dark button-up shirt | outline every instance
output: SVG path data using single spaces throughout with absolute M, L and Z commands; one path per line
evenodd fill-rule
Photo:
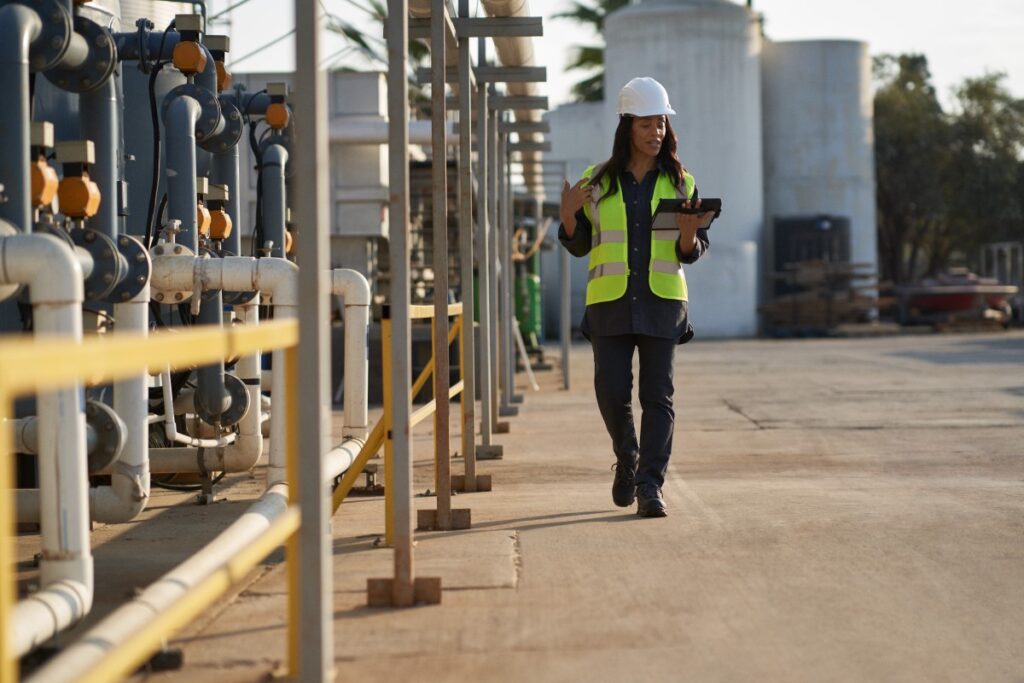
M 692 336 L 686 302 L 661 298 L 650 291 L 649 283 L 649 268 L 651 255 L 652 201 L 659 170 L 653 168 L 639 183 L 628 170 L 619 177 L 619 187 L 626 209 L 629 276 L 625 295 L 613 301 L 587 305 L 580 329 L 585 337 L 635 334 L 676 339 L 682 344 Z M 582 209 L 576 213 L 576 228 L 571 239 L 566 233 L 564 224 L 559 227 L 559 240 L 572 255 L 579 257 L 587 255 L 591 251 L 593 226 Z M 677 239 L 676 245 L 677 255 L 682 263 L 689 264 L 698 260 L 709 247 L 708 229 L 697 230 L 697 244 L 689 255 L 682 255 Z M 699 194 L 694 189 L 693 199 L 697 200 Z

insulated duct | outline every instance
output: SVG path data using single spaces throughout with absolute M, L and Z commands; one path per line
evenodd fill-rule
M 492 39 L 500 64 L 504 66 L 534 66 L 534 47 L 532 37 L 496 37 Z M 543 180 L 541 172 L 541 152 L 523 152 L 521 160 L 525 187 L 534 195 L 543 196 Z M 493 17 L 526 17 L 531 16 L 528 0 L 481 0 L 486 13 Z M 508 83 L 507 87 L 509 95 L 538 95 L 537 83 L 529 83 Z M 426 17 L 430 15 L 431 0 L 409 0 L 409 14 L 415 17 Z M 541 120 L 540 112 L 536 110 L 515 110 L 514 114 L 517 121 L 524 122 L 537 122 Z M 521 141 L 541 141 L 539 135 L 535 133 L 520 134 Z

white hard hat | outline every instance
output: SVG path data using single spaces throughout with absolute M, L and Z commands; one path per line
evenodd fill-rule
M 649 77 L 639 77 L 631 79 L 621 90 L 618 99 L 618 115 L 630 115 L 638 117 L 677 114 L 670 105 L 667 91 L 658 81 Z

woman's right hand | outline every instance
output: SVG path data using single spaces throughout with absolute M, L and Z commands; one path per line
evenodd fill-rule
M 575 227 L 575 214 L 588 202 L 592 201 L 593 188 L 588 184 L 588 179 L 583 179 L 571 187 L 568 180 L 564 180 L 561 196 L 560 218 L 570 236 Z

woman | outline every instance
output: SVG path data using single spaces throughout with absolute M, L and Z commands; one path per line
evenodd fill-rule
M 644 517 L 664 517 L 667 513 L 661 491 L 670 457 L 674 424 L 673 399 L 673 359 L 675 346 L 693 337 L 687 318 L 687 287 L 681 264 L 695 262 L 709 247 L 707 230 L 712 214 L 677 214 L 674 228 L 653 230 L 652 213 L 662 198 L 683 198 L 699 209 L 700 202 L 693 177 L 684 170 L 676 153 L 677 141 L 667 116 L 673 114 L 665 87 L 650 77 L 632 79 L 619 93 L 618 112 L 620 117 L 613 144 L 612 156 L 602 164 L 590 167 L 574 187 L 566 181 L 562 190 L 560 240 L 573 256 L 589 255 L 589 272 L 582 332 L 594 346 L 596 400 L 611 439 L 616 460 L 612 496 L 616 506 L 627 507 L 637 500 L 637 513 Z M 639 354 L 639 393 L 642 415 L 639 444 L 632 414 L 632 356 L 635 348 Z

